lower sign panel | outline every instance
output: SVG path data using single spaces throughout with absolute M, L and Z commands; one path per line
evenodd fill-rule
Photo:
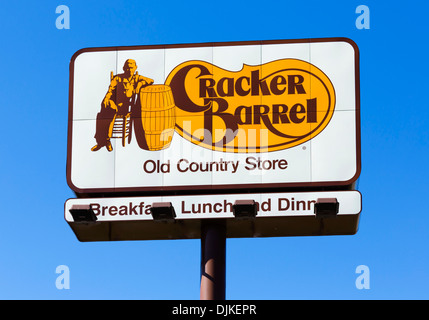
M 227 238 L 334 235 L 351 235 L 357 232 L 362 203 L 361 194 L 357 191 L 340 191 L 336 192 L 269 193 L 263 194 L 235 194 L 221 195 L 175 196 L 112 198 L 70 199 L 65 202 L 65 219 L 68 223 L 80 241 L 156 240 L 163 239 L 195 239 L 200 238 L 201 222 L 217 219 L 224 219 L 226 223 Z M 257 212 L 256 216 L 248 218 L 234 214 L 234 204 L 240 200 L 253 200 Z M 336 207 L 338 211 L 328 215 L 315 213 L 315 205 L 322 199 L 334 199 L 339 203 Z M 174 209 L 174 215 L 170 219 L 154 220 L 150 207 L 155 204 L 165 203 L 167 209 Z M 85 219 L 76 222 L 70 211 L 73 208 L 87 208 L 97 220 Z

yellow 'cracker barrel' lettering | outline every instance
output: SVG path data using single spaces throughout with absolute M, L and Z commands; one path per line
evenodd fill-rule
M 282 59 L 255 66 L 244 65 L 240 71 L 234 72 L 223 69 L 204 61 L 188 61 L 179 65 L 170 72 L 165 84 L 171 87 L 176 107 L 176 131 L 184 138 L 194 143 L 209 149 L 227 152 L 250 152 L 273 151 L 289 148 L 310 140 L 322 131 L 328 124 L 333 114 L 335 106 L 335 90 L 329 78 L 318 68 L 305 61 L 294 59 Z

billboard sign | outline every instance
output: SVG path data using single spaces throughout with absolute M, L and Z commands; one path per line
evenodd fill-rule
M 353 184 L 360 174 L 360 142 L 359 53 L 355 43 L 345 38 L 287 40 L 125 47 L 81 49 L 73 56 L 70 65 L 70 83 L 67 179 L 70 187 L 77 193 L 163 192 L 180 190 L 201 191 L 281 188 L 288 187 L 345 186 Z
M 116 197 L 69 199 L 65 204 L 65 219 L 68 223 L 80 241 L 150 240 L 173 239 L 200 239 L 201 220 L 218 219 L 226 220 L 227 238 L 250 237 L 256 237 L 338 235 L 356 234 L 362 205 L 361 194 L 357 191 L 345 191 L 327 192 L 318 192 L 275 193 L 259 194 L 225 194 L 182 196 Z M 320 199 L 336 199 L 339 205 L 338 212 L 335 217 L 325 218 L 317 218 L 314 210 L 316 202 Z M 233 205 L 239 200 L 253 200 L 256 205 L 257 216 L 253 218 L 236 218 L 233 213 Z M 152 204 L 170 202 L 175 211 L 175 217 L 170 221 L 155 221 L 151 212 Z M 89 206 L 92 210 L 96 217 L 95 221 L 87 222 L 76 222 L 71 213 L 76 206 Z

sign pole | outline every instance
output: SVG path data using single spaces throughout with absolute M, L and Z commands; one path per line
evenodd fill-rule
M 225 221 L 213 220 L 209 219 L 208 221 L 202 221 L 201 226 L 201 272 L 200 295 L 200 300 L 225 300 L 225 282 L 226 274 L 225 270 L 226 244 L 226 230 Z

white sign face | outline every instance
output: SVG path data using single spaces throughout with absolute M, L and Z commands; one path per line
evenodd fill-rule
M 360 175 L 359 74 L 357 46 L 350 40 L 342 38 L 328 39 L 290 40 L 258 42 L 83 49 L 73 56 L 70 66 L 70 91 L 67 178 L 70 187 L 77 193 L 108 193 L 136 191 L 207 190 L 328 186 L 351 185 Z
M 200 224 L 201 219 L 227 219 L 227 237 L 284 236 L 331 234 L 354 234 L 357 230 L 358 221 L 361 210 L 361 194 L 357 191 L 340 191 L 336 192 L 269 193 L 265 194 L 233 194 L 223 195 L 173 196 L 73 199 L 69 199 L 65 204 L 65 218 L 81 241 L 110 240 L 178 239 L 199 238 Z M 320 198 L 336 198 L 339 204 L 337 216 L 324 219 L 323 224 L 316 217 L 314 211 L 315 202 Z M 156 202 L 170 202 L 175 210 L 176 217 L 173 223 L 154 221 L 150 211 L 151 205 Z M 254 200 L 257 208 L 257 216 L 252 219 L 236 219 L 233 213 L 233 206 L 236 200 Z M 90 205 L 97 218 L 97 222 L 87 224 L 75 223 L 69 210 L 75 205 Z

